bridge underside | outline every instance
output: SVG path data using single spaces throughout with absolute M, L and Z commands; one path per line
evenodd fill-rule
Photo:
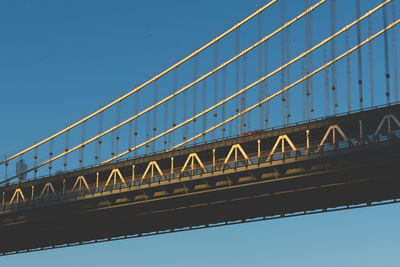
M 30 147 L 0 161 L 0 165 L 4 165 L 5 179 L 0 182 L 0 255 L 4 255 L 125 238 L 135 237 L 264 219 L 296 216 L 325 211 L 397 202 L 400 197 L 400 102 L 390 103 L 393 99 L 398 100 L 397 64 L 395 27 L 400 21 L 395 15 L 394 1 L 386 0 L 362 15 L 363 6 L 357 0 L 355 19 L 343 25 L 336 22 L 334 0 L 330 7 L 332 34 L 314 43 L 311 16 L 326 0 L 315 3 L 267 35 L 263 36 L 262 12 L 277 1 L 272 1 L 189 55 L 117 99 L 73 124 Z M 374 96 L 386 97 L 387 105 L 369 107 L 364 100 L 362 92 L 362 71 L 361 48 L 369 46 L 370 101 L 374 104 Z M 295 57 L 287 57 L 290 51 L 289 32 L 296 31 L 296 25 L 306 24 L 304 42 L 306 49 Z M 375 82 L 376 90 L 372 79 L 380 65 L 373 65 L 372 42 L 383 37 L 385 46 L 375 46 L 374 51 L 384 50 L 385 73 L 378 81 L 385 79 L 386 85 Z M 350 111 L 354 105 L 350 98 L 353 93 L 350 81 L 350 59 L 358 52 L 359 111 Z M 242 51 L 239 46 L 243 41 L 241 26 L 258 16 L 258 38 Z M 348 113 L 336 114 L 344 109 L 338 101 L 337 80 L 346 73 L 348 80 Z M 303 118 L 308 118 L 308 122 L 288 123 L 300 117 L 298 106 L 290 113 L 289 107 L 300 105 L 301 101 L 289 102 L 290 92 L 303 85 Z M 368 39 L 360 39 L 362 21 L 372 22 L 378 13 L 383 13 L 384 25 L 376 32 L 369 29 Z M 321 94 L 309 90 L 311 79 L 319 80 L 325 71 L 325 81 L 332 90 L 325 95 L 325 103 Z M 275 116 L 265 116 L 270 101 L 272 114 L 278 97 L 282 102 L 282 127 L 273 128 Z M 235 54 L 218 56 L 223 38 L 230 42 L 236 38 L 237 47 Z M 311 57 L 321 57 L 321 51 L 328 43 L 333 57 L 324 60 L 322 66 L 313 69 Z M 264 96 L 264 85 L 280 72 L 283 86 Z M 162 131 L 156 116 L 169 108 L 173 106 L 172 116 L 165 111 L 165 130 L 169 121 L 174 123 L 168 131 Z M 193 115 L 186 116 L 191 103 L 187 97 L 192 95 L 194 104 L 200 91 L 204 108 L 193 108 Z M 259 73 L 256 81 L 248 82 L 246 71 L 251 64 L 258 65 Z M 257 119 L 268 128 L 242 134 L 242 129 L 252 129 L 249 121 Z M 276 34 L 282 42 L 278 50 L 264 47 Z M 154 85 L 153 100 L 138 95 L 139 91 Z M 227 138 L 225 129 L 237 122 L 239 135 Z M 210 105 L 208 92 L 207 81 L 214 80 L 214 104 Z M 198 60 L 209 59 L 214 48 L 214 68 L 201 62 L 198 75 Z M 357 31 L 357 43 L 350 48 L 347 40 L 355 27 Z M 336 55 L 335 41 L 345 34 L 346 43 Z M 95 152 L 85 152 L 86 158 L 94 156 L 95 166 L 86 166 L 83 152 L 93 148 Z M 16 175 L 7 176 L 7 165 L 16 163 Z M 225 87 L 235 80 L 244 86 L 230 91 Z M 135 113 L 123 107 L 132 99 L 134 97 Z M 268 55 L 280 51 L 282 55 L 280 63 Z M 314 110 L 325 110 L 326 117 L 317 119 Z M 389 6 L 392 10 L 392 21 L 388 25 L 386 10 Z M 165 151 L 136 155 L 142 151 L 154 151 L 164 146 Z M 289 79 L 289 66 L 298 79 Z M 136 124 L 144 121 L 146 115 L 146 130 Z M 267 66 L 280 66 L 267 74 Z M 158 88 L 165 88 L 161 97 L 158 101 Z M 346 70 L 337 64 L 346 59 Z M 38 173 L 47 173 L 47 167 L 49 176 L 37 178 Z M 25 173 L 32 173 L 32 179 L 24 180 Z M 195 121 L 204 118 L 202 129 Z M 259 86 L 259 98 L 256 102 L 255 89 Z M 250 97 L 249 101 L 243 101 L 247 90 Z M 104 148 L 107 142 L 111 144 L 112 150 Z M 177 88 L 182 79 L 186 86 Z M 235 101 L 240 104 L 240 109 L 233 107 Z M 230 70 L 236 62 L 236 72 Z M 120 129 L 130 130 L 120 135 Z M 33 162 L 28 168 L 24 161 Z M 81 140 L 77 135 L 82 127 Z M 294 71 L 302 65 L 303 71 Z M 102 128 L 112 122 L 111 128 Z M 55 173 L 54 168 L 64 168 Z M 151 118 L 155 124 L 150 128 Z M 81 166 L 73 171 L 72 166 Z M 191 75 L 193 62 L 193 80 Z M 193 134 L 187 134 L 188 128 Z
M 186 178 L 177 183 L 160 184 L 159 186 L 144 186 L 139 190 L 120 190 L 108 195 L 104 193 L 97 197 L 82 198 L 76 201 L 32 209 L 17 211 L 1 216 L 0 235 L 0 252 L 4 254 L 83 243 L 90 241 L 101 241 L 115 237 L 139 236 L 151 233 L 161 233 L 186 228 L 267 216 L 274 216 L 365 203 L 370 203 L 400 198 L 400 181 L 398 173 L 400 160 L 400 143 L 397 139 L 383 144 L 358 147 L 350 151 L 330 153 L 313 157 L 303 156 L 294 160 L 289 159 L 273 168 L 260 165 L 253 168 L 239 168 L 234 171 L 199 179 Z

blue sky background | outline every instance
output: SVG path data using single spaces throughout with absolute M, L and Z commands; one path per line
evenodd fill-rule
M 264 5 L 266 1 L 253 0 L 239 1 L 178 1 L 0 1 L 0 112 L 1 116 L 0 153 L 11 154 L 54 132 L 86 115 L 132 89 L 134 81 L 140 83 L 169 66 L 174 59 L 180 59 L 211 39 L 214 33 L 220 33 L 256 10 L 256 5 Z M 134 266 L 363 266 L 398 266 L 400 208 L 396 205 L 378 207 L 231 226 L 91 245 L 0 258 L 0 266 L 104 266 L 128 264 Z M 322 18 L 329 5 L 325 4 L 325 8 L 315 20 L 315 35 L 322 37 L 329 35 L 329 23 Z M 277 8 L 266 16 L 265 31 L 274 29 L 280 22 L 279 13 L 281 9 Z M 342 17 L 343 25 L 354 19 L 354 9 L 349 8 L 339 8 L 338 17 Z M 296 9 L 300 1 L 286 0 L 288 14 L 292 17 L 300 12 Z M 362 14 L 381 1 L 363 1 Z M 384 103 L 384 88 L 377 86 L 376 101 Z M 292 34 L 293 47 L 301 40 L 300 33 L 295 30 Z M 382 55 L 377 53 L 375 63 L 378 70 L 382 71 Z M 376 84 L 382 84 L 383 73 L 375 79 Z M 356 87 L 352 92 L 355 109 L 357 93 Z M 352 79 L 356 80 L 356 67 L 353 63 Z M 151 103 L 153 96 L 149 94 L 143 97 Z M 276 114 L 280 108 L 278 104 L 271 112 Z M 343 5 L 349 1 L 341 0 L 337 5 Z M 321 57 L 315 56 L 315 62 L 320 62 Z M 294 112 L 301 110 L 295 105 Z M 382 25 L 374 24 L 376 30 Z M 320 96 L 316 101 L 324 102 Z
M 3 131 L 4 140 L 18 139 L 16 143 L 8 141 L 2 146 L 1 157 L 15 153 L 46 137 L 96 110 L 100 105 L 104 106 L 132 89 L 135 84 L 141 84 L 210 40 L 256 10 L 256 5 L 263 6 L 265 2 L 225 1 L 197 3 L 190 1 L 180 1 L 144 3 L 126 1 L 42 2 L 3 2 L 1 30 L 4 42 L 0 43 L 0 70 L 3 74 L 0 84 L 3 95 L 1 99 L 0 112 L 8 115 L 3 117 L 3 122 L 10 131 Z M 205 107 L 209 107 L 222 98 L 222 70 L 218 74 L 217 97 L 214 98 L 214 76 L 208 78 L 206 88 L 202 82 L 188 90 L 188 101 L 184 101 L 184 93 L 177 97 L 176 123 L 185 120 L 184 114 L 192 115 L 191 109 L 196 102 L 196 113 L 202 110 L 202 98 L 201 91 L 206 92 Z M 304 1 L 285 0 L 285 20 L 281 20 L 281 10 L 279 2 L 263 13 L 261 36 L 269 34 L 285 22 L 304 11 Z M 327 69 L 328 89 L 325 88 L 325 72 L 321 72 L 313 77 L 314 118 L 326 115 L 326 106 L 332 114 L 331 69 Z M 373 68 L 375 105 L 385 103 L 385 73 L 382 35 L 373 42 Z M 312 13 L 313 46 L 331 34 L 329 0 Z M 265 51 L 261 45 L 262 74 L 267 73 L 281 66 L 281 33 L 268 41 L 268 70 L 264 67 Z M 246 55 L 247 65 L 246 79 L 244 83 L 244 56 L 239 61 L 239 88 L 258 79 L 258 48 Z M 292 88 L 287 98 L 290 103 L 291 122 L 302 121 L 307 118 L 303 113 L 303 84 Z M 290 26 L 290 59 L 305 50 L 304 32 L 305 26 L 303 19 Z M 341 60 L 336 64 L 338 77 L 336 85 L 340 101 L 338 112 L 348 112 L 347 99 L 346 60 Z M 336 1 L 337 19 L 337 30 L 355 20 L 355 6 L 347 1 Z M 254 19 L 240 29 L 240 52 L 258 40 L 258 19 Z M 235 55 L 235 34 L 231 34 L 218 43 L 218 65 Z M 351 84 L 351 110 L 358 109 L 357 52 L 350 56 Z M 155 112 L 138 118 L 138 145 L 151 136 Z M 371 105 L 368 62 L 368 46 L 362 49 L 363 65 L 364 107 Z M 198 56 L 198 77 L 214 68 L 214 46 Z M 269 127 L 282 125 L 281 97 L 277 97 L 269 103 Z M 181 66 L 177 72 L 177 87 L 181 88 L 193 80 L 193 60 Z M 165 130 L 164 120 L 169 129 L 172 125 L 172 109 L 170 100 L 166 121 L 164 105 L 156 109 L 157 134 Z M 154 103 L 153 83 L 140 91 L 137 111 L 141 111 Z M 158 100 L 173 93 L 173 71 L 158 81 Z M 303 60 L 291 65 L 285 77 L 291 76 L 285 84 L 292 83 L 303 76 Z M 227 95 L 231 95 L 236 89 L 235 62 L 227 68 L 226 85 Z M 121 121 L 135 114 L 134 99 L 132 95 L 121 103 Z M 127 151 L 130 132 L 128 124 L 120 128 L 118 152 Z M 103 137 L 102 158 L 110 157 L 115 139 L 115 133 Z M 116 124 L 117 105 L 104 113 L 104 130 Z M 260 129 L 258 108 L 251 112 L 245 131 Z M 268 78 L 268 92 L 272 93 L 281 89 L 281 73 Z M 95 142 L 86 146 L 84 159 L 85 165 L 94 164 Z M 98 130 L 98 116 L 86 123 L 86 138 L 94 136 Z M 81 143 L 82 128 L 77 127 L 71 131 L 69 148 Z M 382 29 L 382 10 L 372 15 L 372 34 Z M 320 48 L 313 53 L 313 69 L 324 64 L 324 49 Z M 56 155 L 63 152 L 65 147 L 65 139 L 63 135 L 54 141 L 52 152 Z M 258 102 L 258 85 L 247 92 L 247 107 Z M 68 156 L 68 169 L 80 168 L 78 162 L 79 150 Z M 377 5 L 380 0 L 361 1 L 361 15 Z M 346 51 L 345 34 L 336 39 L 337 56 Z M 48 160 L 50 144 L 39 147 L 39 161 Z M 349 30 L 349 48 L 357 45 L 356 26 Z M 368 21 L 364 20 L 361 25 L 361 41 L 368 37 Z M 226 106 L 226 117 L 235 114 L 235 99 Z M 226 134 L 231 135 L 237 132 L 237 120 L 226 127 Z M 29 167 L 33 166 L 34 150 L 23 156 Z M 63 170 L 63 159 L 54 162 L 52 171 Z M 207 114 L 206 130 L 214 121 L 214 111 Z M 391 101 L 395 101 L 393 73 L 391 69 Z M 182 139 L 184 128 L 177 130 L 175 144 Z M 200 118 L 195 128 L 196 133 L 202 132 L 202 119 Z M 163 150 L 163 137 L 156 142 L 156 150 Z M 331 59 L 331 42 L 326 47 L 327 60 Z M 9 175 L 15 174 L 15 162 L 10 162 Z M 48 175 L 48 168 L 40 168 L 38 175 Z M 391 32 L 389 32 L 389 54 L 392 58 Z M 0 166 L 0 179 L 5 176 L 4 166 Z M 144 147 L 138 150 L 139 154 L 150 152 Z M 218 120 L 222 119 L 221 108 L 217 108 Z M 187 129 L 192 135 L 193 129 L 191 123 Z M 390 4 L 387 22 L 391 21 Z M 220 138 L 222 132 L 220 127 L 216 137 Z M 196 101 L 192 100 L 196 89 L 197 93 Z M 311 6 L 318 1 L 307 1 Z M 169 135 L 167 144 L 173 144 Z M 207 140 L 215 137 L 211 132 Z M 183 102 L 187 103 L 185 113 Z M 390 68 L 394 68 L 391 59 Z

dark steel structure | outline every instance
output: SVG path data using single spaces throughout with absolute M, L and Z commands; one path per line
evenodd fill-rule
M 3 255 L 15 253 L 155 234 L 237 223 L 254 220 L 274 218 L 347 208 L 397 202 L 400 195 L 400 181 L 398 175 L 400 160 L 400 105 L 396 104 L 362 111 L 334 116 L 276 129 L 269 130 L 181 149 L 113 163 L 5 186 L 0 188 L 2 199 L 0 213 L 0 251 Z

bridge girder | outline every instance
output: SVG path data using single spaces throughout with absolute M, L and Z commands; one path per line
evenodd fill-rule
M 382 121 L 399 115 L 399 105 L 372 111 L 367 111 L 341 117 L 327 118 L 323 120 L 231 139 L 218 142 L 109 165 L 64 175 L 60 175 L 0 188 L 3 199 L 0 214 L 0 234 L 4 237 L 0 242 L 0 252 L 4 253 L 49 247 L 55 247 L 129 236 L 139 236 L 198 226 L 241 221 L 259 217 L 266 218 L 300 212 L 304 213 L 344 206 L 399 198 L 400 183 L 397 178 L 400 141 L 390 130 L 382 142 L 374 133 L 382 127 Z M 163 175 L 134 181 L 135 173 L 141 177 L 151 162 L 155 162 Z M 22 194 L 32 189 L 32 197 L 23 202 L 7 204 L 4 197 L 18 191 Z M 323 148 L 328 140 L 327 135 L 337 130 L 346 142 L 340 145 L 333 139 L 333 147 Z M 286 140 L 286 135 L 293 151 L 266 151 L 260 148 L 274 147 Z M 85 175 L 87 181 L 81 190 L 76 190 L 79 177 Z M 194 169 L 194 159 L 201 163 L 199 169 Z M 12 239 L 11 233 L 20 233 L 19 237 Z M 191 167 L 188 171 L 183 166 L 187 165 L 191 160 Z M 170 165 L 172 172 L 163 171 Z M 116 183 L 117 176 L 121 178 L 122 183 Z M 229 160 L 232 153 L 236 155 L 233 160 Z M 102 177 L 108 177 L 108 181 L 101 181 Z M 174 172 L 174 168 L 179 168 L 179 173 Z M 358 123 L 368 120 L 367 124 Z

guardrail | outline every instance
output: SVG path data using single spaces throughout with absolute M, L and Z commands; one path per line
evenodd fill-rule
M 326 144 L 321 147 L 317 144 L 310 145 L 308 149 L 304 145 L 296 150 L 288 151 L 283 153 L 277 152 L 270 155 L 271 151 L 264 151 L 258 155 L 257 153 L 249 154 L 247 159 L 241 157 L 237 160 L 232 160 L 225 163 L 220 160 L 214 163 L 208 162 L 204 163 L 205 171 L 202 167 L 180 171 L 162 170 L 166 174 L 150 177 L 146 177 L 132 180 L 132 177 L 126 177 L 131 179 L 125 183 L 118 183 L 106 186 L 105 182 L 97 184 L 88 184 L 89 188 L 77 188 L 65 191 L 56 195 L 50 195 L 39 198 L 29 199 L 23 202 L 13 203 L 2 203 L 0 213 L 7 213 L 25 209 L 29 209 L 49 205 L 53 205 L 87 196 L 92 196 L 106 192 L 116 191 L 116 193 L 124 189 L 133 190 L 137 190 L 144 186 L 149 187 L 157 185 L 163 182 L 175 182 L 185 178 L 201 178 L 205 175 L 219 175 L 225 171 L 233 169 L 247 168 L 251 166 L 267 163 L 274 165 L 278 163 L 284 164 L 286 159 L 299 159 L 304 160 L 304 157 L 319 156 L 323 156 L 328 152 L 346 152 L 351 151 L 358 147 L 362 146 L 366 148 L 370 145 L 377 144 L 384 144 L 396 140 L 400 140 L 400 130 L 392 132 L 391 136 L 378 135 L 380 136 L 368 136 L 369 142 L 360 142 L 356 140 L 345 142 L 339 142 L 335 144 Z

